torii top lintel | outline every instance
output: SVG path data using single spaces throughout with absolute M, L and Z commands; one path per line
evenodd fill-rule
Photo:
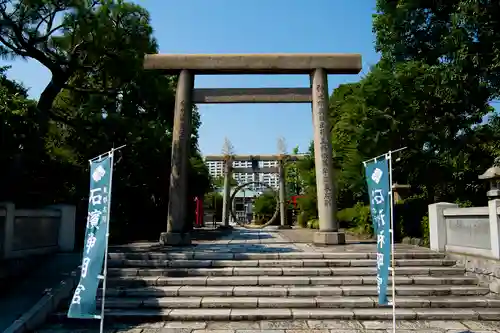
M 144 57 L 144 68 L 148 70 L 158 70 L 170 74 L 176 74 L 185 69 L 191 70 L 195 74 L 311 74 L 313 70 L 320 68 L 325 70 L 329 74 L 358 74 L 362 68 L 362 59 L 360 54 L 343 54 L 322 53 L 318 54 L 183 54 L 149 54 Z

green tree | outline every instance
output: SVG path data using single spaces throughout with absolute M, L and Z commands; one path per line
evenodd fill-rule
M 265 216 L 272 216 L 276 210 L 277 203 L 275 193 L 272 191 L 264 191 L 264 193 L 255 199 L 253 205 L 253 210 L 255 214 Z
M 209 192 L 205 194 L 204 201 L 205 208 L 211 211 L 215 214 L 216 221 L 220 221 L 223 219 L 222 218 L 223 197 L 220 193 L 216 192 Z
M 225 177 L 223 176 L 216 176 L 218 177 L 213 177 L 212 182 L 213 187 L 215 188 L 222 189 L 224 186 L 224 181 Z M 230 177 L 230 187 L 232 188 L 237 186 L 238 184 L 236 180 L 232 177 Z
M 402 0 L 398 1 L 382 0 L 377 0 L 377 13 L 374 17 L 374 30 L 376 34 L 376 50 L 382 53 L 383 58 L 387 59 L 394 63 L 412 60 L 421 61 L 432 66 L 438 66 L 443 70 L 449 73 L 449 79 L 453 85 L 458 86 L 463 90 L 464 102 L 475 104 L 471 101 L 487 99 L 492 95 L 497 97 L 500 92 L 500 60 L 497 56 L 500 50 L 500 22 L 496 19 L 500 11 L 500 2 L 492 0 L 422 1 L 414 0 Z
M 13 183 L 23 191 L 23 196 L 13 197 L 12 187 L 2 188 L 4 198 L 18 202 L 23 200 L 29 205 L 59 202 L 78 203 L 81 215 L 85 214 L 85 198 L 88 194 L 88 159 L 122 143 L 128 145 L 117 157 L 113 188 L 113 219 L 121 221 L 112 225 L 112 238 L 156 238 L 165 227 L 165 220 L 157 218 L 167 213 L 174 100 L 176 77 L 160 75 L 142 70 L 144 54 L 157 52 L 157 46 L 152 34 L 148 13 L 141 7 L 127 1 L 71 1 L 29 1 L 4 1 L 0 6 L 0 40 L 3 55 L 19 56 L 36 60 L 49 69 L 53 76 L 32 111 L 29 107 L 25 113 L 30 117 L 18 125 L 9 113 L 2 113 L 2 117 L 10 117 L 8 123 L 13 128 L 10 132 L 30 133 L 30 147 L 39 147 L 28 152 L 22 152 L 10 159 L 1 151 L 2 159 L 10 161 L 3 167 L 17 171 L 18 176 Z M 193 203 L 192 196 L 205 194 L 210 184 L 207 172 L 197 146 L 199 114 L 194 110 L 189 170 L 189 203 Z M 24 124 L 36 124 L 30 131 Z
M 316 176 L 314 156 L 314 146 L 312 141 L 304 158 L 296 162 L 297 169 L 302 185 L 303 190 L 302 197 L 298 199 L 298 205 L 301 212 L 307 215 L 307 219 L 313 219 L 318 216 L 317 205 L 317 197 Z
M 302 179 L 300 178 L 300 174 L 297 165 L 297 161 L 285 161 L 285 181 L 287 192 L 287 198 L 292 196 L 302 194 L 304 185 Z M 296 146 L 292 151 L 292 155 L 299 155 L 299 146 Z
M 38 170 L 29 168 L 35 166 L 38 161 L 31 159 L 30 156 L 37 156 L 39 151 L 44 151 L 43 141 L 39 141 L 39 129 L 34 118 L 36 114 L 36 102 L 28 99 L 26 90 L 22 85 L 7 78 L 6 73 L 9 67 L 4 67 L 0 69 L 0 131 L 1 135 L 0 170 L 0 181 L 4 190 L 0 194 L 0 201 L 15 198 L 20 198 L 30 190 L 24 182 L 19 183 L 15 182 L 20 179 L 26 178 L 32 179 L 33 174 L 37 175 Z M 11 191 L 4 191 L 7 189 Z
M 500 156 L 499 126 L 500 122 L 488 103 L 498 96 L 498 71 L 500 62 L 497 58 L 499 41 L 498 21 L 492 13 L 499 12 L 500 3 L 491 1 L 476 1 L 424 2 L 413 0 L 378 0 L 374 24 L 377 51 L 381 52 L 382 60 L 357 83 L 342 85 L 333 91 L 330 101 L 330 114 L 333 154 L 338 205 L 339 209 L 364 206 L 368 201 L 362 161 L 402 147 L 408 147 L 394 161 L 394 181 L 410 184 L 416 195 L 407 203 L 424 210 L 412 213 L 417 216 L 425 216 L 427 204 L 436 200 L 451 201 L 469 201 L 475 204 L 485 204 L 484 187 L 476 178 Z M 304 185 L 304 198 L 298 201 L 302 211 L 307 213 L 307 219 L 315 218 L 316 196 L 313 146 L 310 147 L 309 158 L 296 164 Z M 480 123 L 489 114 L 486 123 Z

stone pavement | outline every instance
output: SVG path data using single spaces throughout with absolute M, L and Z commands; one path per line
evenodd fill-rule
M 313 243 L 314 235 L 317 231 L 316 229 L 311 229 L 295 227 L 291 229 L 279 229 L 278 232 L 284 237 L 295 243 Z M 340 231 L 344 231 L 347 242 L 370 241 L 375 241 L 366 236 L 362 236 L 353 234 L 345 230 L 341 229 Z
M 155 332 L 230 333 L 272 332 L 277 333 L 333 332 L 358 333 L 391 332 L 390 309 L 379 308 L 376 304 L 376 285 L 374 273 L 374 244 L 358 243 L 353 239 L 347 246 L 316 247 L 307 243 L 295 243 L 273 229 L 258 230 L 237 229 L 213 238 L 214 233 L 195 239 L 193 245 L 181 248 L 169 248 L 150 243 L 138 243 L 110 248 L 109 288 L 107 295 L 107 332 L 151 333 Z M 398 310 L 401 315 L 397 323 L 399 332 L 431 333 L 486 332 L 500 332 L 500 312 L 497 299 L 491 299 L 493 307 L 488 307 L 483 288 L 474 284 L 474 278 L 463 276 L 463 269 L 455 267 L 441 255 L 424 248 L 397 244 L 396 249 L 398 291 L 401 295 Z M 37 332 L 53 333 L 97 332 L 98 321 L 67 321 L 65 307 Z M 483 316 L 489 320 L 481 321 Z
M 122 324 L 106 325 L 106 333 L 256 333 L 260 332 L 265 333 L 392 333 L 392 321 L 361 321 L 355 320 L 351 321 L 339 320 L 293 320 L 289 321 L 271 320 L 264 321 L 236 321 L 196 322 L 162 321 L 132 325 Z M 500 322 L 460 321 L 397 321 L 397 332 L 416 333 L 460 333 L 464 332 L 483 333 L 500 333 Z M 83 329 L 79 326 L 60 324 L 47 325 L 43 328 L 34 332 L 43 333 L 95 333 L 99 332 L 96 321 Z
M 66 254 L 55 254 L 49 257 L 43 257 L 46 262 L 39 264 L 40 268 L 29 275 L 24 277 L 19 283 L 10 287 L 8 291 L 0 297 L 0 332 L 2 332 L 16 320 L 29 310 L 50 289 L 59 285 L 60 281 L 68 277 L 70 272 L 77 268 L 81 260 L 81 255 L 78 253 L 70 253 Z

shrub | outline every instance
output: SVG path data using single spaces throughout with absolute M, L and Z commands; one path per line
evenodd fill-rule
M 307 222 L 307 227 L 311 229 L 319 229 L 319 220 L 317 219 L 312 219 Z
M 298 198 L 297 201 L 300 211 L 306 213 L 308 217 L 314 217 L 318 216 L 317 207 L 317 197 L 310 194 L 307 194 L 303 196 Z
M 427 248 L 430 244 L 430 240 L 429 219 L 427 215 L 423 217 L 421 222 L 422 238 L 423 243 L 422 244 L 423 246 L 427 246 Z
M 276 209 L 277 202 L 274 193 L 270 191 L 267 191 L 255 199 L 253 205 L 253 209 L 256 214 L 266 215 L 273 215 Z
M 455 205 L 456 204 L 461 208 L 473 207 L 473 206 L 472 202 L 468 200 L 464 201 L 462 201 L 458 199 L 455 201 Z
M 346 208 L 341 210 L 337 212 L 337 219 L 339 223 L 340 224 L 346 227 L 351 226 L 355 218 L 358 214 L 357 210 L 353 207 L 349 207 L 351 208 Z
M 337 215 L 339 222 L 343 222 L 346 226 L 350 228 L 352 232 L 360 234 L 369 235 L 373 235 L 373 230 L 371 216 L 370 207 L 369 205 L 365 205 L 361 202 L 359 202 L 353 207 L 344 209 L 338 212 Z
M 356 233 L 368 235 L 373 235 L 374 231 L 373 230 L 371 215 L 370 206 L 359 202 L 352 208 L 357 212 L 353 219 L 352 223 L 353 227 L 352 227 Z
M 306 228 L 307 226 L 307 219 L 308 221 L 307 213 L 303 211 L 301 212 L 300 212 L 297 218 L 297 224 L 302 228 Z

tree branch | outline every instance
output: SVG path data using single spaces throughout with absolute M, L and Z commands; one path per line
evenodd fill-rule
M 85 88 L 81 87 L 77 87 L 65 84 L 62 88 L 77 92 L 84 93 L 94 94 L 109 95 L 115 95 L 119 92 L 118 91 L 117 89 L 111 89 L 107 90 L 103 89 Z
M 28 43 L 25 39 L 23 35 L 22 29 L 12 21 L 11 17 L 6 13 L 4 8 L 0 8 L 0 14 L 4 21 L 3 23 L 11 29 L 20 45 L 29 56 L 38 61 L 50 70 L 54 74 L 60 74 L 63 70 L 57 66 L 51 61 L 48 58 L 44 53 Z M 13 51 L 15 52 L 19 49 L 14 47 Z
M 12 50 L 12 52 L 19 54 L 20 56 L 27 57 L 28 55 L 28 53 L 27 52 L 22 50 L 14 45 L 10 43 L 1 35 L 0 36 L 0 42 L 7 47 Z

